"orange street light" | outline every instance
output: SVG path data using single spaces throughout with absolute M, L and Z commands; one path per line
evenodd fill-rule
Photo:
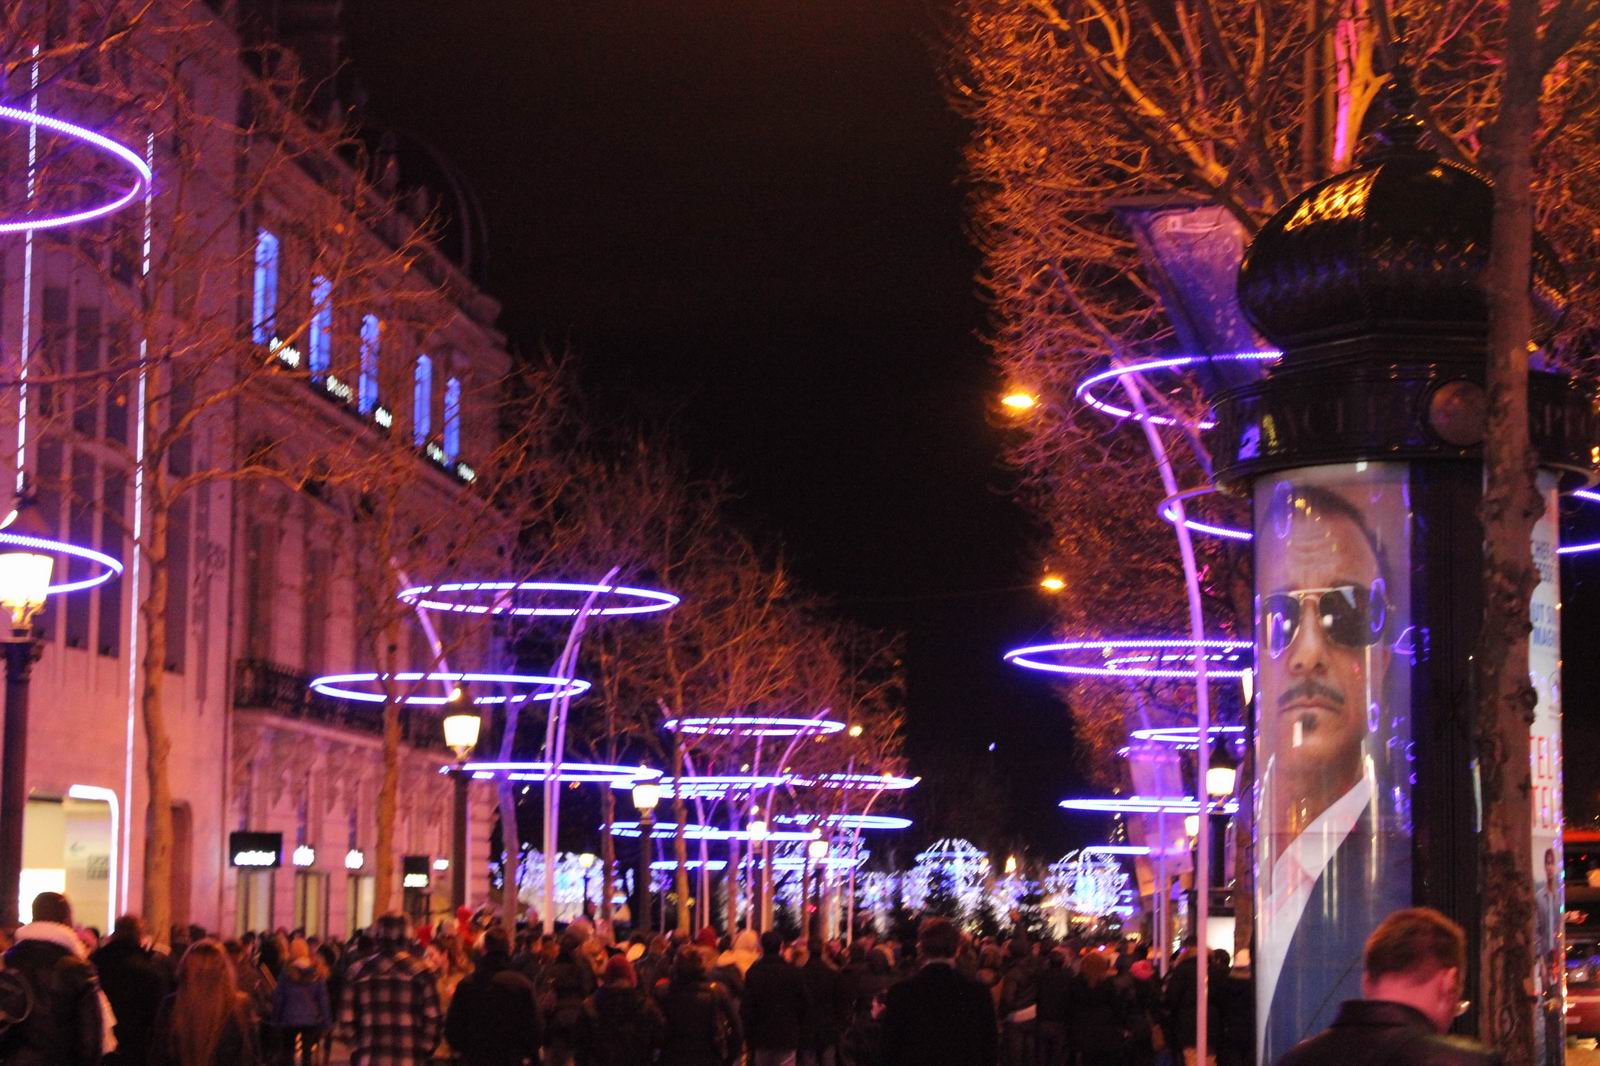
M 1039 401 L 1035 394 L 1021 389 L 1017 389 L 1009 392 L 1002 397 L 1000 403 L 1009 411 L 1016 414 L 1024 413 L 1036 407 Z
M 1055 593 L 1065 590 L 1066 585 L 1065 580 L 1060 576 L 1053 574 L 1049 574 L 1042 578 L 1039 583 L 1039 587 L 1046 592 Z

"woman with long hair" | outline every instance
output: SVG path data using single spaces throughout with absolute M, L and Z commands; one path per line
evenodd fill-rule
M 254 1038 L 236 982 L 233 966 L 220 942 L 211 938 L 195 942 L 184 954 L 178 968 L 176 991 L 166 999 L 158 1016 L 151 1061 L 158 1066 L 257 1066 L 258 1056 Z

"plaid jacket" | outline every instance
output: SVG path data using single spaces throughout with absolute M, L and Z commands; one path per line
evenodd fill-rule
M 381 952 L 356 963 L 348 975 L 341 999 L 339 1026 L 341 1036 L 350 1047 L 352 1066 L 414 1066 L 427 1061 L 439 1042 L 441 1017 L 438 991 L 434 975 L 420 960 L 403 951 L 390 954 Z

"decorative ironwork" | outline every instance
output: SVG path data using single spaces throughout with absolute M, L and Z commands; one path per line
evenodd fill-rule
M 383 716 L 380 708 L 326 697 L 310 689 L 311 676 L 282 665 L 265 660 L 243 659 L 236 661 L 233 702 L 236 709 L 267 711 L 281 717 L 357 732 L 382 735 Z M 413 748 L 444 750 L 441 715 L 429 708 L 404 706 L 400 708 L 401 738 Z

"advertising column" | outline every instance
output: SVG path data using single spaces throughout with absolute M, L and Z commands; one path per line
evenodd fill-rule
M 1364 939 L 1387 913 L 1411 903 L 1410 677 L 1403 642 L 1409 639 L 1411 526 L 1406 463 L 1359 462 L 1288 470 L 1255 482 L 1257 849 L 1257 942 L 1255 955 L 1259 1062 L 1274 1062 L 1294 1044 L 1328 1026 L 1342 1000 L 1359 998 Z
M 1538 696 L 1530 737 L 1532 796 L 1532 846 L 1535 877 L 1535 987 L 1538 997 L 1535 1062 L 1555 1066 L 1565 1062 L 1564 1001 L 1565 952 L 1563 871 L 1560 667 L 1560 600 L 1558 547 L 1558 506 L 1554 476 L 1546 471 L 1539 477 L 1546 507 L 1532 537 L 1533 558 L 1539 579 L 1531 602 L 1530 675 Z

